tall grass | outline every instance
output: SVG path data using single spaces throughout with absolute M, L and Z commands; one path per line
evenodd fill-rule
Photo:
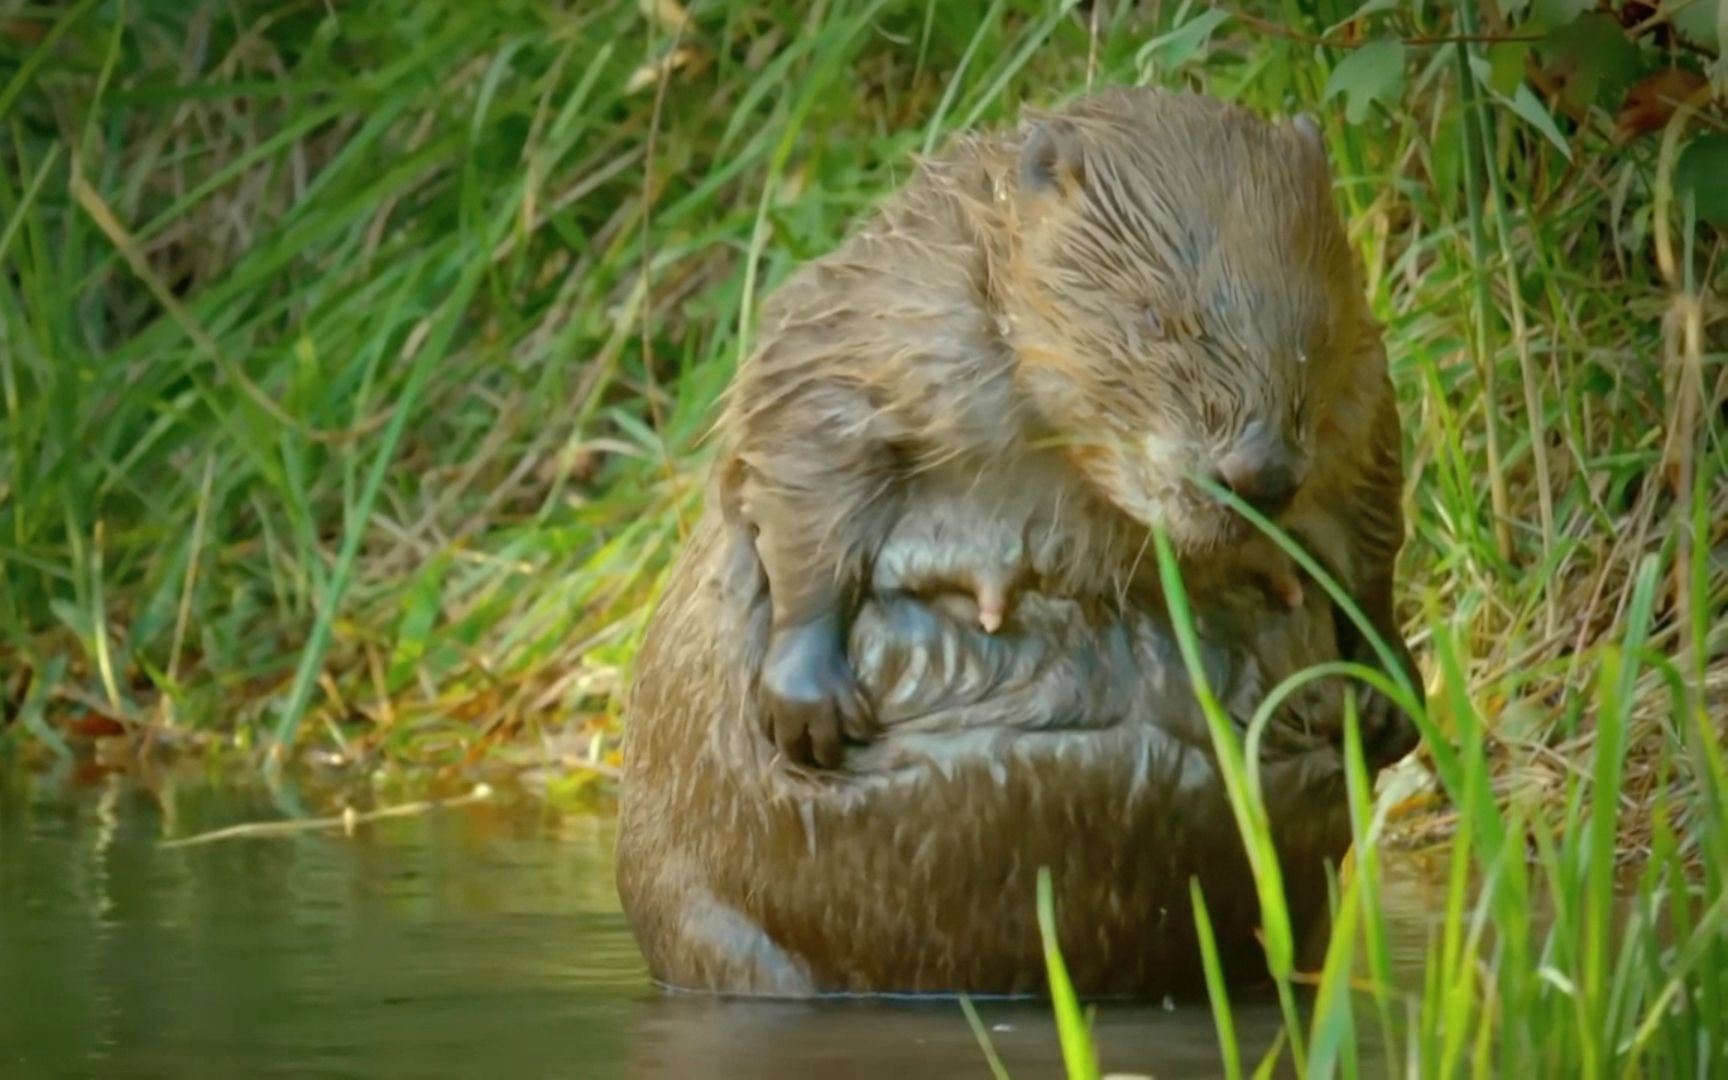
M 1645 648 L 1661 579 L 1659 558 L 1651 556 L 1638 569 L 1623 640 L 1600 648 L 1591 683 L 1578 693 L 1592 707 L 1599 737 L 1590 760 L 1569 777 L 1555 805 L 1509 805 L 1491 797 L 1493 766 L 1481 749 L 1490 727 L 1466 694 L 1452 694 L 1459 752 L 1435 761 L 1441 787 L 1461 809 L 1449 852 L 1449 896 L 1416 993 L 1401 985 L 1387 963 L 1385 910 L 1377 898 L 1386 819 L 1372 804 L 1354 710 L 1347 710 L 1346 739 L 1355 863 L 1335 903 L 1329 948 L 1319 972 L 1299 972 L 1292 966 L 1273 844 L 1254 776 L 1254 724 L 1245 748 L 1202 682 L 1201 696 L 1262 898 L 1269 969 L 1285 1008 L 1290 1057 L 1298 1076 L 1379 1073 L 1406 1062 L 1417 1075 L 1709 1075 L 1728 1060 L 1728 1015 L 1721 1010 L 1720 964 L 1728 958 L 1728 894 L 1722 890 L 1724 819 L 1713 804 L 1727 781 L 1717 725 L 1670 662 Z M 1685 828 L 1703 854 L 1701 869 L 1684 855 L 1672 819 L 1672 788 L 1657 797 L 1655 840 L 1627 889 L 1618 877 L 1626 739 L 1638 726 L 1634 711 L 1641 666 L 1658 672 L 1669 690 L 1674 741 L 1656 752 L 1663 775 L 1689 774 L 1695 787 L 1678 796 L 1698 803 Z M 1156 546 L 1190 673 L 1204 680 L 1172 550 L 1161 535 Z M 1209 986 L 1229 1075 L 1239 1075 L 1226 993 L 1213 949 L 1204 948 Z M 1461 670 L 1459 644 L 1449 625 L 1437 623 L 1436 651 L 1448 677 Z M 1205 947 L 1212 940 L 1203 899 L 1196 891 L 1196 917 Z M 1297 983 L 1314 986 L 1305 1016 L 1295 1007 Z M 1359 1053 L 1383 1047 L 1379 1069 L 1363 1069 Z M 1426 737 L 1440 735 L 1423 717 Z
M 1564 4 L 1500 5 L 1520 22 L 1476 26 L 1474 5 L 1382 10 L 1352 24 L 1353 3 L 1304 6 L 901 0 L 699 3 L 528 0 L 493 3 L 85 0 L 9 6 L 0 26 L 0 741 L 46 754 L 92 734 L 273 755 L 315 749 L 367 767 L 606 766 L 626 669 L 649 600 L 699 499 L 704 432 L 765 291 L 906 176 L 908 156 L 959 127 L 1010 121 L 1019 107 L 1116 81 L 1193 85 L 1271 111 L 1321 115 L 1374 308 L 1384 321 L 1408 434 L 1406 622 L 1430 682 L 1423 764 L 1434 777 L 1421 814 L 1376 798 L 1360 770 L 1350 785 L 1358 842 L 1336 900 L 1341 928 L 1321 973 L 1296 972 L 1286 954 L 1251 766 L 1237 732 L 1215 731 L 1260 879 L 1292 1059 L 1314 1074 L 1365 1070 L 1371 1053 L 1432 1073 L 1698 1073 L 1725 1053 L 1722 717 L 1728 713 L 1728 482 L 1725 478 L 1723 246 L 1684 186 L 1686 140 L 1723 124 L 1710 107 L 1618 144 L 1608 86 L 1595 100 L 1554 100 L 1553 62 L 1521 41 Z M 1379 896 L 1384 847 L 1446 842 L 1449 906 L 1417 992 L 1394 989 Z M 1644 66 L 1695 62 L 1700 49 L 1643 38 Z M 1223 986 L 1214 987 L 1221 1040 L 1233 1040 Z M 1397 61 L 1368 72 L 1361 44 Z

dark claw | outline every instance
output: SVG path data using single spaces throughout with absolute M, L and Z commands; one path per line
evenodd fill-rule
M 874 733 L 872 716 L 836 635 L 824 626 L 799 627 L 778 633 L 771 645 L 762 673 L 760 699 L 768 734 L 788 760 L 832 769 L 842 764 L 845 740 L 862 741 Z
M 1421 737 L 1413 719 L 1389 697 L 1372 686 L 1353 681 L 1365 762 L 1371 770 L 1377 771 L 1397 762 L 1414 750 Z M 1396 663 L 1404 672 L 1421 705 L 1423 691 L 1421 674 L 1397 626 L 1393 613 L 1390 583 L 1384 580 L 1366 589 L 1361 599 L 1367 615 L 1378 636 L 1391 647 Z M 1370 668 L 1384 670 L 1372 642 L 1335 606 L 1333 610 L 1338 641 L 1345 658 Z M 1396 681 L 1396 673 L 1387 673 Z
M 1414 750 L 1419 741 L 1419 732 L 1414 723 L 1399 706 L 1375 688 L 1366 687 L 1359 696 L 1359 717 L 1365 760 L 1370 769 L 1378 770 L 1396 763 Z
M 1359 728 L 1362 736 L 1364 755 L 1368 767 L 1377 770 L 1393 765 L 1415 749 L 1420 739 L 1420 733 L 1411 717 L 1392 699 L 1373 687 L 1357 683 Z M 1420 672 L 1402 641 L 1394 637 L 1392 644 L 1415 692 L 1422 695 Z M 1352 658 L 1362 663 L 1378 667 L 1378 657 L 1365 641 L 1360 651 L 1368 654 Z

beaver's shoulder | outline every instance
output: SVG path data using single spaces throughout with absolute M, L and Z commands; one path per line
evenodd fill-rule
M 1008 438 L 1017 412 L 1005 321 L 994 293 L 1006 259 L 1006 209 L 997 197 L 1006 160 L 998 140 L 962 138 L 939 157 L 919 163 L 918 172 L 835 249 L 800 266 L 765 300 L 757 341 L 732 393 L 734 424 L 749 427 L 793 398 L 842 386 L 863 392 L 875 426 L 897 426 L 915 443 L 986 446 Z
M 763 330 L 768 333 L 812 319 L 829 322 L 855 312 L 875 322 L 898 317 L 918 321 L 961 312 L 978 313 L 992 306 L 990 282 L 1006 257 L 1006 200 L 1008 170 L 1012 168 L 1012 148 L 1004 137 L 968 136 L 956 138 L 938 155 L 917 160 L 911 177 L 863 218 L 836 248 L 799 266 L 764 303 Z

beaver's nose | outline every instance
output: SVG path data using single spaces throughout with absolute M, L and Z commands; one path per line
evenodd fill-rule
M 1305 477 L 1300 454 L 1284 439 L 1255 423 L 1217 463 L 1218 481 L 1257 510 L 1268 516 L 1276 516 L 1289 506 Z

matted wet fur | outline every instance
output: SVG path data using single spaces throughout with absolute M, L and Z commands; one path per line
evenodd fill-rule
M 657 980 L 687 989 L 797 995 L 828 991 L 1034 992 L 1045 977 L 1031 899 L 1038 865 L 1052 866 L 1069 969 L 1084 993 L 1156 994 L 1191 984 L 1198 971 L 1187 882 L 1198 876 L 1233 971 L 1261 971 L 1253 887 L 1200 715 L 1168 629 L 1147 546 L 1147 525 L 1161 524 L 1179 547 L 1200 617 L 1211 684 L 1243 724 L 1274 682 L 1313 663 L 1367 653 L 1318 588 L 1265 587 L 1299 575 L 1186 478 L 1247 445 L 1272 445 L 1297 485 L 1278 518 L 1339 580 L 1409 665 L 1391 613 L 1392 565 L 1402 540 L 1400 435 L 1384 355 L 1347 254 L 1315 132 L 1194 95 L 1108 91 L 1005 136 L 961 138 L 835 253 L 804 266 L 767 303 L 758 347 L 729 390 L 713 490 L 648 628 L 628 709 L 617 875 L 626 913 Z M 1294 917 L 1310 926 L 1325 910 L 1325 862 L 1342 854 L 1349 836 L 1338 742 L 1342 688 L 1321 681 L 1288 702 L 1269 732 L 1260 764 Z M 1379 701 L 1365 718 L 1378 765 L 1414 743 L 1410 722 Z M 979 626 L 985 596 L 1013 594 L 994 635 Z

